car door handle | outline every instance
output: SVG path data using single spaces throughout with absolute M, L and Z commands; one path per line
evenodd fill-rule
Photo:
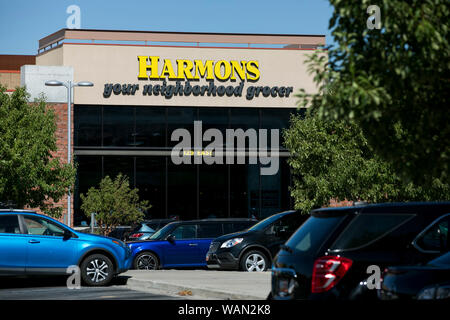
M 37 243 L 40 243 L 40 241 L 36 240 L 32 239 L 34 240 L 30 240 L 29 243 L 33 244 Z
M 194 243 L 190 243 L 189 246 L 197 246 L 199 244 Z

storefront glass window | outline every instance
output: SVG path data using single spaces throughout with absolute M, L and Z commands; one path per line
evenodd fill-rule
M 134 187 L 135 183 L 134 172 L 134 157 L 128 156 L 103 156 L 103 177 L 109 176 L 113 180 L 115 180 L 116 176 L 120 173 L 127 176 L 129 179 L 130 187 Z
M 79 166 L 74 196 L 75 224 L 80 225 L 81 221 L 88 221 L 81 212 L 79 194 L 86 193 L 89 187 L 97 187 L 102 177 L 109 175 L 113 180 L 119 172 L 129 177 L 130 187 L 138 187 L 141 200 L 148 200 L 152 206 L 146 213 L 146 218 L 155 218 L 177 216 L 184 220 L 213 217 L 255 217 L 260 218 L 292 208 L 293 204 L 289 194 L 291 179 L 286 154 L 280 156 L 279 169 L 275 175 L 261 176 L 260 164 L 249 164 L 249 158 L 245 157 L 245 164 L 237 164 L 237 157 L 232 164 L 218 164 L 210 165 L 205 163 L 174 165 L 169 155 L 163 154 L 180 142 L 169 140 L 174 129 L 186 128 L 194 139 L 194 120 L 202 120 L 203 133 L 210 128 L 217 128 L 225 135 L 226 128 L 239 129 L 280 129 L 280 139 L 282 134 L 282 129 L 289 126 L 289 116 L 295 109 L 260 108 L 166 107 L 90 106 L 75 106 L 75 131 L 74 152 Z M 122 153 L 130 149 L 130 155 L 114 155 L 117 151 L 111 148 L 119 148 Z M 94 147 L 98 147 L 99 155 L 87 156 L 85 149 L 95 153 Z M 203 148 L 210 143 L 203 141 Z M 193 149 L 194 141 L 190 141 Z
M 167 212 L 168 216 L 178 216 L 184 220 L 197 219 L 197 165 L 183 165 L 185 164 L 177 165 L 173 164 L 169 158 L 168 165 L 167 204 Z
M 191 136 L 191 144 L 194 145 L 194 122 L 197 118 L 197 108 L 177 107 L 173 107 L 168 109 L 168 146 L 172 147 L 178 144 L 180 141 L 171 141 L 171 136 L 173 131 L 177 129 L 183 128 L 188 130 Z
M 161 107 L 136 107 L 136 120 L 135 143 L 135 147 L 141 147 L 164 148 L 166 145 L 166 112 L 167 108 Z
M 279 169 L 277 174 L 273 175 L 261 175 L 261 217 L 263 218 L 290 209 L 290 200 L 289 193 L 290 179 L 289 168 L 287 164 L 287 158 L 279 158 Z
M 78 105 L 74 107 L 75 126 L 74 124 L 74 146 L 101 146 L 101 138 L 102 134 L 101 127 L 101 112 L 102 110 L 100 106 L 80 106 Z
M 230 217 L 251 217 L 253 216 L 257 218 L 260 216 L 259 189 L 259 181 L 260 177 L 259 172 L 259 165 L 248 164 L 244 165 L 230 165 L 230 192 L 229 196 L 230 206 Z
M 213 165 L 201 164 L 199 170 L 199 214 L 200 218 L 219 218 L 228 217 L 228 166 L 224 164 L 217 164 Z
M 199 115 L 198 120 L 202 121 L 203 132 L 211 128 L 217 129 L 221 131 L 225 138 L 225 131 L 228 127 L 229 119 L 228 118 L 229 108 L 199 108 Z
M 251 128 L 258 130 L 260 126 L 259 123 L 260 119 L 259 118 L 259 108 L 230 108 L 230 115 L 231 113 L 230 122 L 230 128 L 235 129 L 240 128 L 244 130 Z
M 140 200 L 148 200 L 151 207 L 146 213 L 146 219 L 159 218 L 165 218 L 165 176 L 166 172 L 165 168 L 166 158 L 161 156 L 155 157 L 136 157 L 136 186 L 139 190 L 139 194 Z
M 117 147 L 136 147 L 134 138 L 135 134 L 134 113 L 134 107 L 117 106 L 105 106 L 103 109 L 103 146 L 110 147 L 112 146 Z
M 85 215 L 80 209 L 81 203 L 80 194 L 87 194 L 89 188 L 93 187 L 98 188 L 100 182 L 102 178 L 102 156 L 76 156 L 74 160 L 78 164 L 77 171 L 77 177 L 75 185 L 74 200 L 74 224 L 80 226 L 82 221 L 90 222 L 90 218 Z

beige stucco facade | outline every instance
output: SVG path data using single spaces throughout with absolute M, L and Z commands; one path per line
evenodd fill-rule
M 17 87 L 20 86 L 20 72 L 16 71 L 4 70 L 0 70 L 0 84 L 6 87 L 7 90 L 13 90 Z
M 121 105 L 164 106 L 207 106 L 230 107 L 296 107 L 297 99 L 294 94 L 301 88 L 309 92 L 316 91 L 312 78 L 308 73 L 305 59 L 315 51 L 298 48 L 265 48 L 199 47 L 137 45 L 73 43 L 63 43 L 59 47 L 43 52 L 36 57 L 36 65 L 71 66 L 74 70 L 74 81 L 89 81 L 94 83 L 94 88 L 75 88 L 74 104 Z M 177 59 L 225 61 L 258 61 L 260 76 L 256 82 L 245 81 L 242 96 L 212 96 L 204 95 L 174 96 L 169 99 L 160 95 L 143 95 L 144 85 L 162 84 L 162 80 L 138 79 L 139 67 L 138 56 L 160 56 L 159 70 L 163 69 L 164 59 L 170 59 L 174 65 Z M 250 86 L 293 87 L 293 92 L 289 97 L 271 96 L 265 97 L 261 95 L 250 100 L 246 98 L 246 92 Z M 105 84 L 139 84 L 139 88 L 134 95 L 112 94 L 107 99 L 103 95 Z M 217 86 L 238 86 L 241 82 L 238 76 L 237 81 L 229 81 L 221 82 L 215 79 L 213 83 Z M 190 85 L 206 85 L 210 84 L 203 78 L 198 81 L 191 81 Z M 175 80 L 167 80 L 167 85 L 175 85 Z M 181 84 L 185 84 L 186 80 L 180 80 Z

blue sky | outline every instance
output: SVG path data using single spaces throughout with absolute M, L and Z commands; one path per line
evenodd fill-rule
M 157 0 L 122 0 L 118 1 L 92 0 L 0 0 L 0 54 L 37 54 L 38 40 L 66 26 L 66 21 L 69 16 L 66 12 L 67 7 L 73 4 L 78 5 L 81 10 L 81 29 L 101 29 L 200 32 L 247 33 L 302 34 L 325 34 L 327 44 L 332 42 L 328 28 L 328 23 L 332 13 L 332 9 L 327 0 Z

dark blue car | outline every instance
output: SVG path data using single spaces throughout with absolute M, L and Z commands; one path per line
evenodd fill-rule
M 233 233 L 247 229 L 257 222 L 255 219 L 206 219 L 204 220 L 199 220 L 176 222 L 170 223 L 152 235 L 149 240 L 141 241 L 131 242 L 127 243 L 132 251 L 134 269 L 151 270 L 162 268 L 189 267 L 206 267 L 206 254 L 213 239 L 225 234 Z
M 81 277 L 87 285 L 96 286 L 108 284 L 115 275 L 127 271 L 131 265 L 131 250 L 120 240 L 78 232 L 58 221 L 32 211 L 20 210 L 1 210 L 0 212 L 0 275 L 39 275 L 44 274 L 49 275 L 66 274 L 68 267 L 75 266 L 80 268 Z

